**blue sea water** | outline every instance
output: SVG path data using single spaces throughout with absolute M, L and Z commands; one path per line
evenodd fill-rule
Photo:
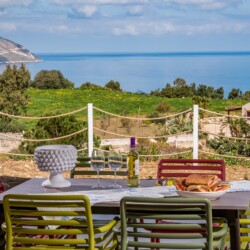
M 224 88 L 226 97 L 232 88 L 239 88 L 244 92 L 250 90 L 250 52 L 177 52 L 175 53 L 76 53 L 54 54 L 37 54 L 43 61 L 35 63 L 27 63 L 26 66 L 30 71 L 33 79 L 36 73 L 42 70 L 60 70 L 66 78 L 73 82 L 75 87 L 79 87 L 82 83 L 91 82 L 103 86 L 110 80 L 118 81 L 124 90 L 134 92 L 138 91 L 148 93 L 153 90 L 165 88 L 166 83 L 172 84 L 175 79 L 179 77 L 185 79 L 187 84 L 196 83 L 196 85 L 203 84 L 214 87 L 216 89 L 220 87 Z M 0 72 L 2 72 L 5 66 L 0 65 Z

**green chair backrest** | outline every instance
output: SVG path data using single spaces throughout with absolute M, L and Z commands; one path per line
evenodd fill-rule
M 76 165 L 70 172 L 70 178 L 74 178 L 77 176 L 92 176 L 97 175 L 97 172 L 91 168 L 90 161 L 90 157 L 84 156 L 78 156 Z M 125 157 L 123 157 L 123 164 L 121 169 L 117 171 L 116 170 L 116 175 L 119 176 L 127 176 L 127 158 Z M 105 162 L 105 168 L 104 170 L 99 172 L 99 175 L 105 176 L 110 175 L 114 175 L 114 171 L 110 170 L 108 166 L 108 160 L 106 157 Z
M 240 250 L 245 250 L 249 249 L 250 237 L 250 209 L 243 211 L 240 212 L 240 221 L 239 219 L 240 227 L 240 232 L 241 238 L 240 236 L 241 246 Z M 230 236 L 229 231 L 228 229 L 228 234 L 226 239 L 227 241 L 227 250 L 231 249 L 229 244 L 230 240 Z
M 112 238 L 105 242 L 112 234 L 112 228 L 116 222 L 114 219 L 106 228 L 94 228 L 93 224 L 91 208 L 89 198 L 83 195 L 32 195 L 10 194 L 5 196 L 3 201 L 5 217 L 5 223 L 2 227 L 6 232 L 6 250 L 15 250 L 32 248 L 33 249 L 73 249 L 77 248 L 86 249 L 96 249 L 96 243 L 100 244 L 100 249 L 114 249 L 116 246 L 116 241 L 112 242 Z M 106 247 L 108 243 L 111 244 L 111 248 Z
M 224 246 L 227 229 L 227 225 L 222 228 L 218 227 L 217 234 L 213 233 L 212 225 L 213 223 L 211 205 L 209 200 L 205 199 L 185 198 L 151 198 L 125 197 L 121 201 L 121 249 L 124 250 L 129 248 L 158 249 L 205 249 L 212 250 L 215 239 L 216 241 L 216 245 Z M 160 239 L 160 241 L 153 241 L 150 239 Z M 160 223 L 158 223 L 164 221 L 168 223 Z
M 249 249 L 250 237 L 250 209 L 249 209 L 245 211 L 243 211 L 240 215 L 240 228 L 241 238 L 240 236 L 241 244 L 241 249 Z

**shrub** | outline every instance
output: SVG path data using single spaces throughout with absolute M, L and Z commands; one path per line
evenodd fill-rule
M 80 130 L 87 126 L 86 122 L 81 121 L 77 120 L 73 114 L 69 116 L 52 118 L 54 119 L 39 120 L 36 126 L 31 130 L 24 133 L 24 138 L 31 139 L 44 139 L 61 137 L 67 135 L 71 134 Z M 48 144 L 67 144 L 75 146 L 77 148 L 82 148 L 86 146 L 87 142 L 87 130 L 82 132 L 65 138 L 49 141 L 34 142 L 30 141 L 23 141 L 19 147 L 20 151 L 25 153 L 29 153 L 33 154 L 36 147 L 41 145 Z M 94 138 L 95 146 L 99 146 L 100 142 L 99 138 Z M 45 116 L 50 116 L 53 114 L 48 114 Z
M 165 113 L 170 111 L 170 107 L 168 103 L 164 102 L 160 102 L 156 107 L 155 110 L 160 113 Z
M 73 88 L 74 86 L 74 84 L 64 77 L 62 73 L 60 71 L 56 70 L 43 70 L 39 72 L 38 72 L 35 77 L 33 82 L 31 83 L 31 87 L 34 87 L 40 89 L 56 89 L 69 88 Z
M 84 89 L 82 90 L 89 89 L 102 89 L 104 88 L 96 84 L 89 82 L 85 82 L 87 83 L 83 83 L 79 88 L 80 89 Z
M 118 91 L 122 91 L 122 89 L 120 87 L 120 83 L 117 81 L 110 80 L 108 83 L 106 83 L 105 87 L 109 89 Z

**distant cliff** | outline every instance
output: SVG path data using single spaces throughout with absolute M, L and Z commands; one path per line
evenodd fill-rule
M 14 42 L 1 37 L 0 38 L 0 64 L 16 63 L 29 62 L 36 62 L 41 61 L 40 59 L 33 54 L 28 50 L 21 45 Z

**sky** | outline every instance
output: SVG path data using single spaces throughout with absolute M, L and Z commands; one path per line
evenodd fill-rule
M 209 51 L 250 51 L 250 0 L 0 0 L 0 37 L 9 39 L 22 45 L 34 53 L 63 53 L 74 52 L 78 53 L 119 52 L 158 52 Z

